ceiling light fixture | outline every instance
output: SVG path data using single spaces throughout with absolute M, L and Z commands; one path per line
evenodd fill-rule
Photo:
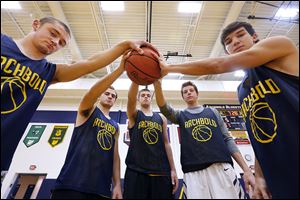
M 1 9 L 15 9 L 17 10 L 22 9 L 20 4 L 19 1 L 1 1 Z
M 104 11 L 124 11 L 124 1 L 101 1 L 101 6 Z
M 283 9 L 285 8 L 280 8 L 277 12 L 275 16 L 275 18 L 291 18 L 296 17 L 299 12 L 299 9 L 295 8 L 289 8 Z
M 187 2 L 180 2 L 178 6 L 178 12 L 183 13 L 196 13 L 200 12 L 202 5 L 201 3 L 190 2 L 186 1 Z

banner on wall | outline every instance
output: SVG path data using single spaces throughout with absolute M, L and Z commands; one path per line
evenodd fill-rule
M 130 137 L 128 128 L 126 128 L 126 130 L 123 134 L 123 142 L 129 146 L 130 144 Z M 126 124 L 125 122 L 126 126 L 127 127 L 128 127 L 128 123 L 129 121 L 130 120 L 126 119 Z
M 250 140 L 249 139 L 246 131 L 229 131 L 230 135 L 232 136 L 234 140 L 237 145 L 244 144 L 250 144 Z
M 46 127 L 46 125 L 32 125 L 30 128 L 30 129 L 27 134 L 23 141 L 23 142 L 27 148 L 39 142 L 40 139 Z
M 129 146 L 130 144 L 130 137 L 129 132 L 127 129 L 123 134 L 123 142 Z
M 54 126 L 53 130 L 48 141 L 49 144 L 53 147 L 57 146 L 59 144 L 63 141 L 65 134 L 68 128 L 68 126 Z

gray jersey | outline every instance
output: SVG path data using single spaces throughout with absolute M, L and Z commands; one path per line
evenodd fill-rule
M 217 122 L 220 128 L 223 135 L 224 140 L 230 153 L 232 154 L 236 152 L 239 152 L 239 150 L 236 145 L 233 139 L 230 135 L 226 126 L 221 116 L 218 111 L 214 108 L 210 108 L 214 113 L 216 117 L 218 120 Z M 180 111 L 178 110 L 173 109 L 170 105 L 166 104 L 162 107 L 160 107 L 160 109 L 161 113 L 165 115 L 165 117 L 171 121 L 172 123 L 177 124 L 179 123 L 179 119 Z M 192 108 L 188 108 L 184 110 L 192 114 L 200 114 L 204 109 L 204 107 L 200 105 L 200 106 Z

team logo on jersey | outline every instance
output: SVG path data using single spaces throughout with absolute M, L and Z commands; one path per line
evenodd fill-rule
M 97 140 L 100 146 L 103 150 L 110 150 L 112 148 L 113 144 L 113 138 L 112 133 L 106 130 L 106 129 L 102 129 L 98 132 L 97 136 Z
M 199 125 L 194 128 L 193 127 L 192 134 L 192 135 L 194 139 L 200 142 L 205 142 L 209 140 L 212 136 L 212 132 L 210 128 L 204 125 Z
M 63 141 L 65 134 L 68 128 L 68 126 L 54 126 L 54 128 L 48 141 L 49 144 L 53 147 L 57 146 L 59 144 Z
M 46 127 L 46 125 L 32 125 L 28 133 L 23 141 L 23 142 L 27 148 L 28 147 L 29 147 L 39 142 L 40 139 Z
M 5 102 L 1 102 L 1 114 L 7 114 L 13 112 L 22 106 L 22 104 L 26 101 L 27 97 L 25 87 L 25 85 L 19 77 L 1 77 L 1 96 L 2 100 L 5 93 Z
M 267 143 L 271 142 L 275 138 L 277 129 L 277 125 L 276 118 L 275 114 L 267 102 L 261 102 L 253 105 L 253 106 L 250 110 L 249 119 L 251 127 L 252 132 L 256 140 L 261 143 Z
M 156 144 L 158 140 L 158 135 L 157 131 L 153 128 L 148 128 L 144 130 L 143 133 L 143 137 L 144 141 L 148 144 Z

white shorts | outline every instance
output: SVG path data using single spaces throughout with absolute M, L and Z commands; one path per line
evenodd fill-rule
M 183 182 L 184 190 L 184 197 L 188 199 L 245 199 L 246 197 L 244 191 L 232 166 L 228 163 L 215 163 L 205 169 L 193 172 L 185 173 Z

